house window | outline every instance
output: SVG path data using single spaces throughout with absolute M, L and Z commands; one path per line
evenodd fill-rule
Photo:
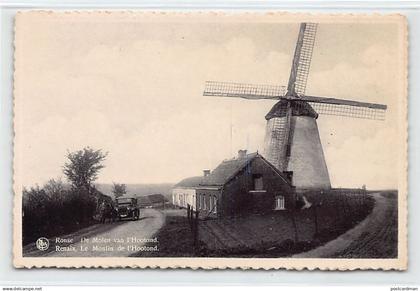
M 253 182 L 254 190 L 258 191 L 259 190 L 264 190 L 263 182 L 263 178 L 262 175 L 253 175 Z
M 212 211 L 213 207 L 213 197 L 211 194 L 209 197 L 209 210 Z
M 199 194 L 198 197 L 198 209 L 201 209 L 202 205 L 201 202 L 202 194 Z
M 213 197 L 214 201 L 213 199 L 214 203 L 213 212 L 214 213 L 216 214 L 217 212 L 217 200 L 216 196 Z
M 203 209 L 206 210 L 207 210 L 207 206 L 206 195 L 203 195 Z
M 276 202 L 275 209 L 278 210 L 285 210 L 285 200 L 284 196 L 276 196 L 275 201 Z

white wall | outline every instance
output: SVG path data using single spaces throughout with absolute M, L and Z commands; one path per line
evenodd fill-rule
M 172 203 L 177 206 L 186 208 L 188 203 L 190 205 L 195 209 L 196 209 L 196 190 L 191 188 L 174 188 L 172 191 Z

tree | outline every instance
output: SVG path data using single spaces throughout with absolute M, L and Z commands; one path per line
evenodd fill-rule
M 127 193 L 126 189 L 126 185 L 124 184 L 113 183 L 113 189 L 112 191 L 116 199 L 122 196 Z
M 35 240 L 41 236 L 47 236 L 50 229 L 50 223 L 57 220 L 52 218 L 52 213 L 49 211 L 50 207 L 50 199 L 43 189 L 37 185 L 28 189 L 24 188 L 23 190 L 22 221 L 22 234 L 23 242 L 27 243 Z
M 62 200 L 65 190 L 65 188 L 64 184 L 60 178 L 57 179 L 51 179 L 45 184 L 43 188 L 46 194 L 52 199 L 58 200 Z
M 95 150 L 89 147 L 85 147 L 84 149 L 73 152 L 68 152 L 66 156 L 68 160 L 63 167 L 63 171 L 73 188 L 79 191 L 87 190 L 90 194 L 92 182 L 96 180 L 100 171 L 104 167 L 103 163 L 108 153 L 103 153 L 101 149 Z

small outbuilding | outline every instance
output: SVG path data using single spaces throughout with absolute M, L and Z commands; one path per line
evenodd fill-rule
M 200 185 L 203 179 L 203 176 L 197 176 L 195 177 L 191 177 L 184 179 L 175 185 L 172 191 L 172 201 L 173 205 L 183 208 L 187 208 L 187 205 L 190 205 L 196 211 L 196 190 Z
M 196 210 L 200 210 L 201 216 L 228 217 L 250 214 L 253 213 L 264 213 L 275 210 L 282 210 L 294 208 L 296 199 L 294 188 L 292 185 L 292 173 L 283 173 L 267 161 L 263 156 L 258 153 L 247 154 L 245 150 L 240 150 L 237 157 L 224 161 L 212 171 L 204 171 L 204 175 L 199 177 L 193 177 L 185 179 L 176 185 L 173 190 L 173 203 L 181 207 L 185 207 L 189 204 Z

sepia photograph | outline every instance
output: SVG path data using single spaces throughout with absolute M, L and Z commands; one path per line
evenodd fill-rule
M 233 14 L 213 13 L 69 12 L 31 11 L 18 13 L 15 23 L 14 119 L 14 266 L 19 267 L 113 267 L 300 269 L 406 269 L 407 130 L 407 35 L 405 18 L 400 15 L 315 15 L 276 13 Z

